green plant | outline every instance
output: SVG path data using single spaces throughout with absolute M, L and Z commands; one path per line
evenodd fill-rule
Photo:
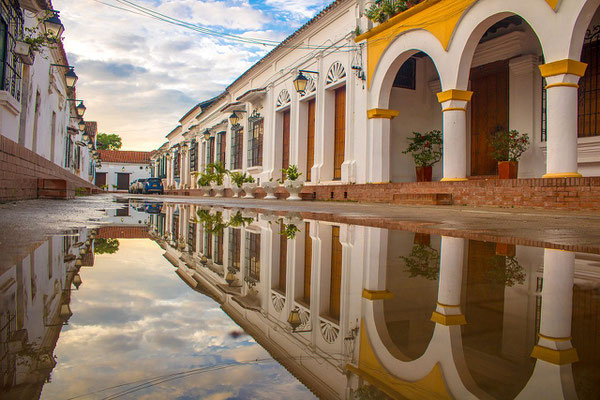
M 528 134 L 526 133 L 521 134 L 516 130 L 499 130 L 490 136 L 489 142 L 493 149 L 492 156 L 498 161 L 518 161 L 522 154 L 526 151 L 529 146 L 530 142 Z
M 231 216 L 229 221 L 228 226 L 235 227 L 243 227 L 250 224 L 254 222 L 254 218 L 250 217 L 243 217 L 242 213 L 239 210 L 235 215 Z
M 96 140 L 96 145 L 99 150 L 117 150 L 121 149 L 122 145 L 122 140 L 120 136 L 116 134 L 98 133 Z
M 198 217 L 196 221 L 202 223 L 204 228 L 207 233 L 213 234 L 222 232 L 224 228 L 228 225 L 223 221 L 222 212 L 215 212 L 214 214 L 210 214 L 208 210 L 198 210 L 197 215 Z
M 38 25 L 32 28 L 25 27 L 23 31 L 23 36 L 19 40 L 24 42 L 29 45 L 31 50 L 35 52 L 40 52 L 43 48 L 47 48 L 51 49 L 56 48 L 59 41 L 62 41 L 62 38 L 58 39 L 53 35 L 40 29 L 43 19 L 46 19 L 50 14 L 46 12 L 46 16 L 42 17 L 42 19 L 38 20 Z
M 410 153 L 413 158 L 416 165 L 422 167 L 431 166 L 440 161 L 442 157 L 442 133 L 438 130 L 433 130 L 422 135 L 420 132 L 413 132 L 413 136 L 408 138 L 409 144 L 408 148 L 402 153 L 405 154 Z
M 283 227 L 282 232 L 281 230 L 280 235 L 284 236 L 288 239 L 294 239 L 299 231 L 299 229 L 296 225 L 292 224 L 284 224 Z
M 397 14 L 404 11 L 413 6 L 421 2 L 421 0 L 375 0 L 368 9 L 365 10 L 364 15 L 370 20 L 375 22 L 382 23 Z
M 239 188 L 241 188 L 242 184 L 245 183 L 255 183 L 255 179 L 250 175 L 245 174 L 247 173 L 242 173 L 235 171 L 237 172 L 230 173 L 231 181 Z
M 119 242 L 117 239 L 113 239 L 96 238 L 94 241 L 94 254 L 98 255 L 99 254 L 112 254 L 116 253 L 119 249 Z
M 89 195 L 89 191 L 87 188 L 81 187 L 77 187 L 75 190 L 75 196 L 87 196 Z
M 200 173 L 197 182 L 200 187 L 204 187 L 209 186 L 212 180 L 212 176 L 210 173 L 204 172 L 202 173 Z
M 422 244 L 414 244 L 411 253 L 407 256 L 403 256 L 399 257 L 405 262 L 406 267 L 406 271 L 410 273 L 410 278 L 414 277 L 421 276 L 429 280 L 436 280 L 438 277 L 440 266 L 440 259 L 439 252 L 435 249 L 428 245 Z
M 224 182 L 224 177 L 230 173 L 220 162 L 218 163 L 212 163 L 207 166 L 207 171 L 211 176 L 211 182 L 215 182 L 218 186 L 222 186 Z
M 298 169 L 298 165 L 291 165 L 287 167 L 289 168 L 281 169 L 281 171 L 283 176 L 279 183 L 282 183 L 286 180 L 294 181 L 298 179 L 302 174 Z
M 359 400 L 386 400 L 391 398 L 374 386 L 366 384 L 357 389 L 354 393 L 354 399 Z
M 523 284 L 525 280 L 525 274 L 522 267 L 516 259 L 516 258 L 512 256 L 508 257 L 496 255 L 493 255 L 488 262 L 488 268 L 485 275 L 489 283 L 493 283 L 502 284 L 508 287 L 512 287 L 516 284 Z

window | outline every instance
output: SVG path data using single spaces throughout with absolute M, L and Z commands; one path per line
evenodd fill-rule
M 312 239 L 310 235 L 310 223 L 305 221 L 305 240 L 304 263 L 304 279 L 303 302 L 310 306 L 311 283 L 311 279 L 312 249 Z
M 279 274 L 278 289 L 285 294 L 286 290 L 287 265 L 287 236 L 283 234 L 280 234 L 280 246 L 279 269 Z M 283 233 L 285 227 L 282 219 L 280 222 L 280 233 Z
M 23 17 L 17 2 L 11 2 L 7 0 L 0 0 L 0 90 L 6 91 L 17 100 L 20 100 L 21 94 L 21 78 L 20 74 L 22 65 L 17 56 L 11 50 L 14 46 L 15 39 L 20 36 L 23 30 Z M 18 5 L 14 7 L 11 3 Z
M 308 120 L 307 143 L 307 166 L 306 177 L 307 181 L 311 181 L 311 170 L 314 163 L 315 137 L 315 120 L 316 103 L 315 98 L 307 102 L 308 110 Z
M 415 90 L 416 86 L 416 58 L 409 58 L 400 68 L 395 78 L 393 83 L 393 87 Z
M 181 166 L 180 153 L 178 148 L 177 148 L 173 156 L 173 159 L 174 177 L 179 179 L 181 171 Z
M 223 263 L 223 257 L 224 251 L 223 247 L 224 241 L 224 235 L 222 231 L 215 233 L 215 245 L 216 245 L 214 258 L 214 262 L 217 264 L 222 265 Z
M 341 282 L 342 260 L 342 246 L 340 240 L 340 229 L 337 225 L 332 228 L 332 240 L 331 263 L 330 291 L 329 312 L 329 316 L 339 321 L 340 315 L 341 293 Z
M 289 166 L 289 162 L 290 156 L 289 158 L 290 142 L 290 109 L 284 111 L 282 115 L 283 119 L 282 142 L 282 169 L 287 169 Z M 283 178 L 285 179 L 285 175 Z
M 256 233 L 246 232 L 246 260 L 245 264 L 246 274 L 249 279 L 256 281 L 260 281 L 260 234 Z
M 212 258 L 213 254 L 212 247 L 212 241 L 213 237 L 211 233 L 205 232 L 204 233 L 204 255 L 208 258 Z
M 346 87 L 343 86 L 335 90 L 335 116 L 334 127 L 335 131 L 334 133 L 335 137 L 334 142 L 334 180 L 341 180 L 341 167 L 344 161 L 345 153 L 345 107 L 346 103 L 345 99 L 346 95 Z
M 189 222 L 188 227 L 188 238 L 187 243 L 191 252 L 196 252 L 196 227 L 197 227 L 196 223 Z
M 592 29 L 587 31 L 584 44 L 581 55 L 581 61 L 588 64 L 584 76 L 579 80 L 578 99 L 578 137 L 600 136 L 600 87 L 598 80 L 600 77 L 600 28 L 596 26 Z
M 178 242 L 179 238 L 179 216 L 178 214 L 174 214 L 173 216 L 171 229 L 172 233 L 173 240 L 174 242 Z
M 190 154 L 190 171 L 196 171 L 198 170 L 197 159 L 198 147 L 198 143 L 194 138 L 191 142 L 189 154 Z
M 241 231 L 238 229 L 231 228 L 229 232 L 229 267 L 234 269 L 238 272 L 240 269 L 240 264 L 241 242 Z
M 231 165 L 231 170 L 238 170 L 242 168 L 243 134 L 243 128 L 239 127 L 232 129 L 231 157 L 230 161 Z
M 223 166 L 225 166 L 226 144 L 226 134 L 224 131 L 218 133 L 216 138 L 217 142 L 216 154 L 217 156 L 216 162 L 220 163 Z
M 206 142 L 206 163 L 207 165 L 215 162 L 215 139 L 216 138 L 212 137 Z
M 263 143 L 264 123 L 264 119 L 257 114 L 258 116 L 248 118 L 251 124 L 251 134 L 249 139 L 248 160 L 248 166 L 262 166 Z

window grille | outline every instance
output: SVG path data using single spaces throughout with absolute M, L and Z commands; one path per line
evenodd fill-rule
M 188 227 L 188 238 L 187 243 L 191 252 L 196 252 L 196 223 L 189 222 Z
M 393 87 L 409 89 L 414 90 L 416 89 L 416 58 L 409 58 L 400 68 L 395 78 L 393 83 Z
M 6 91 L 17 100 L 20 101 L 21 93 L 21 76 L 22 64 L 17 56 L 13 51 L 14 46 L 17 39 L 22 36 L 23 28 L 23 18 L 20 7 L 17 1 L 12 0 L 0 0 L 0 90 Z
M 229 267 L 234 269 L 238 272 L 240 269 L 240 264 L 241 242 L 241 231 L 238 229 L 231 228 L 229 232 Z
M 587 29 L 582 52 L 581 61 L 587 64 L 585 75 L 579 80 L 578 99 L 578 137 L 600 136 L 600 109 L 599 90 L 600 68 L 599 64 L 600 52 L 600 25 L 596 25 L 591 29 Z
M 174 214 L 173 216 L 172 225 L 172 234 L 173 240 L 174 242 L 178 242 L 179 238 L 179 216 L 178 214 Z
M 179 179 L 181 172 L 180 164 L 181 166 L 180 154 L 179 149 L 177 149 L 174 154 L 173 158 L 174 166 L 174 177 Z
M 240 125 L 235 128 L 232 128 L 231 158 L 231 170 L 238 170 L 242 168 L 243 133 L 243 129 Z
M 541 141 L 543 142 L 547 141 L 547 91 L 545 88 L 545 80 L 542 85 L 542 108 L 541 119 L 542 117 L 541 126 Z
M 198 169 L 197 155 L 198 153 L 198 143 L 194 138 L 191 142 L 189 154 L 190 154 L 190 170 L 193 171 L 197 171 Z
M 246 234 L 246 250 L 245 268 L 246 276 L 251 280 L 256 281 L 260 281 L 260 234 L 248 232 Z
M 223 242 L 224 236 L 222 231 L 214 234 L 215 238 L 215 251 L 214 262 L 217 264 L 222 265 L 223 263 L 223 256 L 224 244 Z
M 260 116 L 260 114 L 255 111 L 248 119 L 251 127 L 251 133 L 248 142 L 248 166 L 262 166 L 263 145 L 264 127 L 264 118 Z

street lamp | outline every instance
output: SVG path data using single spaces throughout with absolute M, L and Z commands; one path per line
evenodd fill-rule
M 66 84 L 68 88 L 72 88 L 75 87 L 78 77 L 74 71 L 74 67 L 70 67 L 70 68 L 65 74 Z
M 76 289 L 77 291 L 82 283 L 82 281 L 81 277 L 78 273 L 74 275 L 73 280 L 72 282 Z
M 233 110 L 232 114 L 229 117 L 229 121 L 231 124 L 232 125 L 237 125 L 239 122 L 240 118 L 237 113 L 244 113 L 247 111 L 243 110 Z
M 79 117 L 83 117 L 85 113 L 86 109 L 85 105 L 84 104 L 82 100 L 79 105 L 76 108 L 77 113 Z
M 203 131 L 203 136 L 206 141 L 208 141 L 210 138 L 211 134 L 209 130 L 210 129 L 205 129 L 204 133 Z
M 297 307 L 290 312 L 287 322 L 290 325 L 292 329 L 292 333 L 296 333 L 311 332 L 312 330 L 313 329 L 309 330 L 297 331 L 297 329 L 303 324 L 302 320 L 300 316 L 300 309 Z
M 302 72 L 310 74 L 318 74 L 318 72 L 306 70 L 299 70 L 299 73 L 297 77 L 293 80 L 294 87 L 297 93 L 301 95 L 305 93 L 306 87 L 309 79 Z
M 86 126 L 85 122 L 82 118 L 78 123 L 78 126 L 81 131 L 84 131 Z
M 89 135 L 87 133 L 83 133 L 82 135 L 82 139 L 85 141 L 88 141 L 89 139 Z
M 54 37 L 55 39 L 59 40 L 61 36 L 64 31 L 64 26 L 58 16 L 58 11 L 49 10 L 53 14 L 46 18 L 43 22 L 44 31 Z

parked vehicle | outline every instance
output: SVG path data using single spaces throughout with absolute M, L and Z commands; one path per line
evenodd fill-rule
M 137 180 L 135 180 L 130 183 L 130 184 L 128 192 L 131 194 L 136 192 Z
M 162 203 L 147 202 L 144 206 L 144 211 L 149 214 L 159 214 L 162 210 Z
M 143 193 L 144 187 L 144 182 L 147 180 L 142 178 L 137 180 L 136 179 L 136 184 L 135 188 L 134 193 L 139 194 Z
M 149 178 L 144 180 L 142 193 L 147 194 L 153 193 L 164 194 L 164 190 L 162 182 L 163 181 L 159 178 Z

